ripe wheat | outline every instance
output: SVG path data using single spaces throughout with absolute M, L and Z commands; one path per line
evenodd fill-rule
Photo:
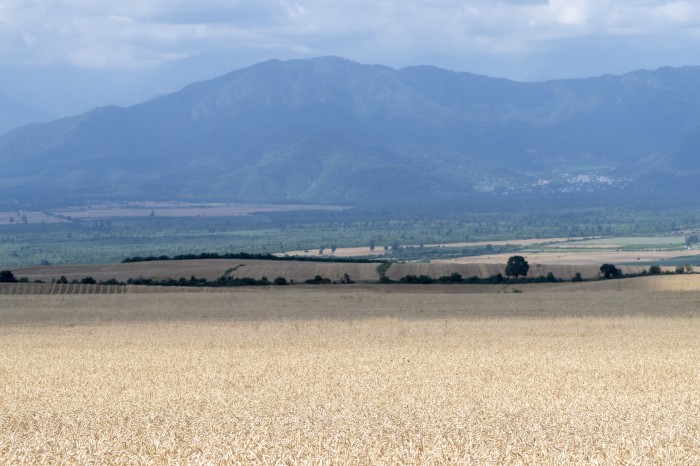
M 29 318 L 0 325 L 0 464 L 73 463 L 213 464 L 446 464 L 641 463 L 698 464 L 700 460 L 700 322 L 696 311 L 674 315 L 583 315 L 568 318 L 565 311 L 547 309 L 564 299 L 581 300 L 583 295 L 460 295 L 294 291 L 290 292 L 89 296 L 5 297 L 0 303 L 8 316 L 74 309 L 75 318 L 43 325 Z M 489 305 L 518 310 L 541 302 L 538 316 L 507 317 L 490 314 Z M 666 295 L 628 295 L 630 302 L 645 307 Z M 577 303 L 578 310 L 600 305 L 614 293 Z M 696 294 L 678 294 L 681 304 L 698 302 Z M 93 322 L 102 312 L 113 317 L 107 325 Z M 143 317 L 150 313 L 160 317 L 155 322 Z M 259 308 L 259 319 L 249 314 Z

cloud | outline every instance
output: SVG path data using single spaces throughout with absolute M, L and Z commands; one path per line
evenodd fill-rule
M 663 53 L 692 56 L 688 42 L 700 37 L 700 2 L 681 0 L 520 0 L 356 0 L 351 2 L 336 0 L 130 0 L 1 0 L 0 5 L 0 62 L 68 62 L 82 67 L 111 68 L 146 67 L 214 49 L 260 49 L 260 59 L 265 59 L 268 50 L 288 50 L 291 55 L 308 56 L 335 54 L 359 60 L 400 66 L 421 61 L 450 61 L 456 69 L 502 60 L 505 66 L 522 63 L 532 56 L 542 57 L 555 51 L 576 48 L 600 48 L 623 41 L 627 50 Z
M 517 6 L 532 5 L 544 5 L 548 4 L 548 0 L 496 0 L 501 3 L 505 3 Z

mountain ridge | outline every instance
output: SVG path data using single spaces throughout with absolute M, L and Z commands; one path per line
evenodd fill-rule
M 426 66 L 395 69 L 380 65 L 364 65 L 335 56 L 306 60 L 271 60 L 186 86 L 182 90 L 129 107 L 101 107 L 80 115 L 14 130 L 0 138 L 0 164 L 10 168 L 0 174 L 0 194 L 55 196 L 70 198 L 152 198 L 278 201 L 366 202 L 376 199 L 444 198 L 467 197 L 475 193 L 564 192 L 631 188 L 657 173 L 686 180 L 677 160 L 691 158 L 695 133 L 700 139 L 700 67 L 668 68 L 592 78 L 525 83 Z

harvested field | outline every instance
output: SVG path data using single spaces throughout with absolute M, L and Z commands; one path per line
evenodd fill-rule
M 157 280 L 187 278 L 192 276 L 214 280 L 224 275 L 236 278 L 247 277 L 257 279 L 266 277 L 270 280 L 280 277 L 300 283 L 317 275 L 339 282 L 346 273 L 353 281 L 365 283 L 376 283 L 379 278 L 377 270 L 379 263 L 333 263 L 329 262 L 207 259 L 201 260 L 136 262 L 123 264 L 35 267 L 14 269 L 13 273 L 18 277 L 25 277 L 32 282 L 37 280 L 50 282 L 64 276 L 70 281 L 77 280 L 89 276 L 98 281 L 113 279 L 124 282 L 131 278 L 149 278 Z M 426 275 L 436 279 L 457 272 L 465 278 L 472 277 L 487 278 L 499 273 L 504 273 L 507 257 L 500 263 L 463 263 L 454 261 L 426 263 L 396 263 L 391 265 L 386 274 L 388 278 L 395 280 L 407 275 Z M 570 279 L 580 272 L 583 278 L 592 279 L 599 277 L 599 267 L 594 265 L 538 264 L 530 262 L 529 277 L 545 276 L 551 271 L 557 278 Z M 619 266 L 623 272 L 632 274 L 641 272 L 646 268 L 639 266 Z
M 688 256 L 700 256 L 700 251 L 683 249 L 675 251 L 596 251 L 574 252 L 519 252 L 530 264 L 555 265 L 599 265 L 605 263 L 633 263 L 638 261 L 647 263 L 652 262 L 660 262 L 670 259 Z M 483 256 L 464 257 L 435 261 L 441 263 L 455 263 L 468 264 L 472 263 L 485 264 L 500 264 L 505 262 L 512 254 L 498 254 Z
M 247 261 L 245 266 L 236 270 L 231 276 L 240 278 L 247 277 L 259 279 L 266 276 L 271 280 L 279 276 L 287 278 L 299 283 L 318 275 L 336 281 L 341 280 L 344 274 L 348 274 L 352 280 L 360 282 L 376 282 L 379 277 L 377 271 L 378 263 L 334 263 L 312 262 L 280 261 Z
M 505 275 L 505 264 L 509 256 L 505 254 L 503 263 L 484 262 L 464 263 L 456 261 L 435 261 L 431 263 L 401 263 L 393 264 L 385 276 L 397 280 L 406 275 L 425 275 L 436 278 L 458 272 L 464 278 L 475 276 L 481 278 L 487 278 L 500 273 Z M 542 277 L 551 272 L 555 277 L 566 280 L 572 279 L 579 272 L 584 279 L 594 279 L 600 276 L 599 265 L 539 264 L 530 262 L 530 268 L 527 277 Z M 634 274 L 641 273 L 646 267 L 626 266 L 620 266 L 619 269 L 626 274 Z
M 2 464 L 73 463 L 204 463 L 425 464 L 464 463 L 513 464 L 625 463 L 696 464 L 700 459 L 700 293 L 601 290 L 594 294 L 585 288 L 559 294 L 540 287 L 520 294 L 483 294 L 443 293 L 434 287 L 361 287 L 297 288 L 272 290 L 248 289 L 233 292 L 126 295 L 1 296 L 0 303 L 0 458 Z
M 2 283 L 0 286 L 0 295 L 22 295 L 55 294 L 59 295 L 70 294 L 124 294 L 127 290 L 127 286 L 121 285 L 85 284 L 70 284 L 48 283 Z
M 494 294 L 532 292 L 545 292 L 549 293 L 574 292 L 646 291 L 654 292 L 669 291 L 700 291 L 700 274 L 684 274 L 682 275 L 665 275 L 628 278 L 616 280 L 599 280 L 584 282 L 545 283 L 476 285 L 468 284 L 396 285 L 363 284 L 323 285 L 324 290 L 346 291 L 350 293 L 406 294 L 423 293 L 428 295 L 437 294 Z M 0 295 L 13 296 L 38 295 L 122 294 L 201 293 L 229 293 L 233 290 L 227 287 L 215 288 L 202 287 L 118 285 L 105 285 L 42 283 L 0 283 Z M 302 294 L 319 287 L 318 285 L 294 285 Z M 262 289 L 248 288 L 249 292 L 268 293 L 264 286 Z M 282 288 L 275 286 L 269 287 L 278 293 Z M 285 293 L 290 293 L 289 287 L 285 287 Z M 244 293 L 244 289 L 238 289 L 237 293 Z
M 203 260 L 168 261 L 154 261 L 100 265 L 60 266 L 49 266 L 13 269 L 13 273 L 18 277 L 26 277 L 31 281 L 40 280 L 46 282 L 64 276 L 70 281 L 90 276 L 99 281 L 114 279 L 124 282 L 130 278 L 175 279 L 182 277 L 188 278 L 192 276 L 213 280 L 225 274 L 235 278 L 248 277 L 258 279 L 265 277 L 271 280 L 280 276 L 296 282 L 302 282 L 317 275 L 334 280 L 340 280 L 346 272 L 353 280 L 376 282 L 378 278 L 376 263 L 354 264 L 301 261 L 282 261 L 223 259 L 205 259 Z

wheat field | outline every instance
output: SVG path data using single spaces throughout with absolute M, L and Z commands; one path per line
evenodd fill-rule
M 511 294 L 450 292 L 414 287 L 396 291 L 338 288 L 323 289 L 239 290 L 224 293 L 93 295 L 0 296 L 0 464 L 535 464 L 700 464 L 700 292 L 615 291 L 551 293 L 539 288 Z

